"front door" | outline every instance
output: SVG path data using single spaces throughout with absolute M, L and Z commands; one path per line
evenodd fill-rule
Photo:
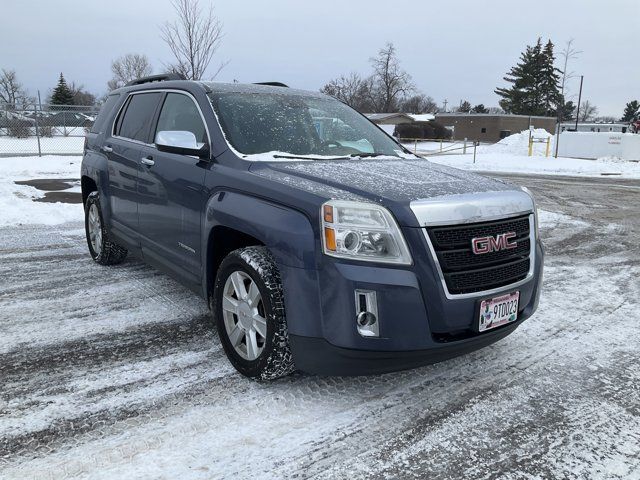
M 200 283 L 201 249 L 201 224 L 204 205 L 203 186 L 206 169 L 208 162 L 194 157 L 158 151 L 155 147 L 148 146 L 144 149 L 143 156 L 138 175 L 138 219 L 142 242 L 143 254 L 158 263 L 170 264 L 172 270 L 180 272 L 186 280 L 195 283 Z M 193 97 L 185 93 L 169 92 L 164 98 L 153 137 L 160 131 L 191 131 L 200 143 L 210 143 L 205 124 Z

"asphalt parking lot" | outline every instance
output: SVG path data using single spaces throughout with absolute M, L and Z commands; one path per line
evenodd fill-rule
M 113 269 L 94 265 L 87 253 L 82 222 L 53 226 L 0 227 L 0 479 L 121 478 L 371 478 L 494 479 L 501 478 L 640 479 L 640 180 L 500 175 L 518 184 L 530 187 L 543 210 L 541 232 L 547 251 L 544 288 L 538 313 L 506 339 L 470 355 L 407 372 L 360 378 L 324 378 L 297 374 L 277 382 L 261 384 L 243 378 L 231 368 L 212 329 L 205 303 L 164 275 L 131 258 Z

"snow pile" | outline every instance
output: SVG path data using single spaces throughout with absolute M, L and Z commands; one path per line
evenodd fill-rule
M 533 149 L 534 155 L 540 155 L 544 156 L 547 147 L 546 140 L 550 139 L 552 149 L 553 147 L 553 135 L 543 129 L 538 128 L 531 131 L 525 130 L 519 133 L 511 135 L 492 145 L 478 147 L 478 152 L 483 153 L 499 153 L 526 156 L 528 155 L 529 141 L 530 135 L 534 140 Z
M 625 178 L 640 178 L 640 163 L 628 161 L 615 162 L 610 159 L 591 160 L 557 157 L 551 156 L 547 158 L 543 156 L 524 157 L 518 154 L 494 153 L 485 152 L 477 154 L 475 164 L 473 160 L 473 155 L 455 155 L 451 154 L 443 155 L 435 155 L 427 157 L 433 162 L 472 171 L 534 174 L 580 176 L 596 176 L 609 175 Z
M 43 157 L 16 157 L 0 158 L 0 226 L 24 224 L 41 224 L 52 225 L 72 221 L 83 220 L 83 206 L 78 204 L 34 202 L 33 199 L 42 198 L 45 192 L 30 186 L 22 185 L 17 185 L 13 182 L 21 180 L 62 178 L 79 179 L 81 156 L 45 156 Z

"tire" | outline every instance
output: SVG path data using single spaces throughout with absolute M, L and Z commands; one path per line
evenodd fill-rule
M 272 254 L 264 247 L 253 246 L 233 251 L 223 260 L 218 270 L 213 295 L 213 312 L 220 340 L 228 358 L 237 371 L 248 377 L 259 380 L 273 380 L 287 375 L 296 370 L 289 346 L 282 285 L 278 268 Z
M 113 265 L 121 263 L 127 255 L 128 251 L 123 247 L 119 245 L 111 239 L 103 220 L 99 196 L 98 192 L 94 192 L 89 193 L 85 206 L 85 229 L 87 242 L 90 254 L 94 261 L 101 265 Z

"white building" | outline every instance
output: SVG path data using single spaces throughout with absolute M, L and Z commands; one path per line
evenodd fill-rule
M 577 130 L 579 132 L 599 132 L 626 133 L 629 129 L 629 125 L 624 123 L 578 123 Z M 561 132 L 570 131 L 576 131 L 576 127 L 575 122 L 564 122 L 560 124 Z

